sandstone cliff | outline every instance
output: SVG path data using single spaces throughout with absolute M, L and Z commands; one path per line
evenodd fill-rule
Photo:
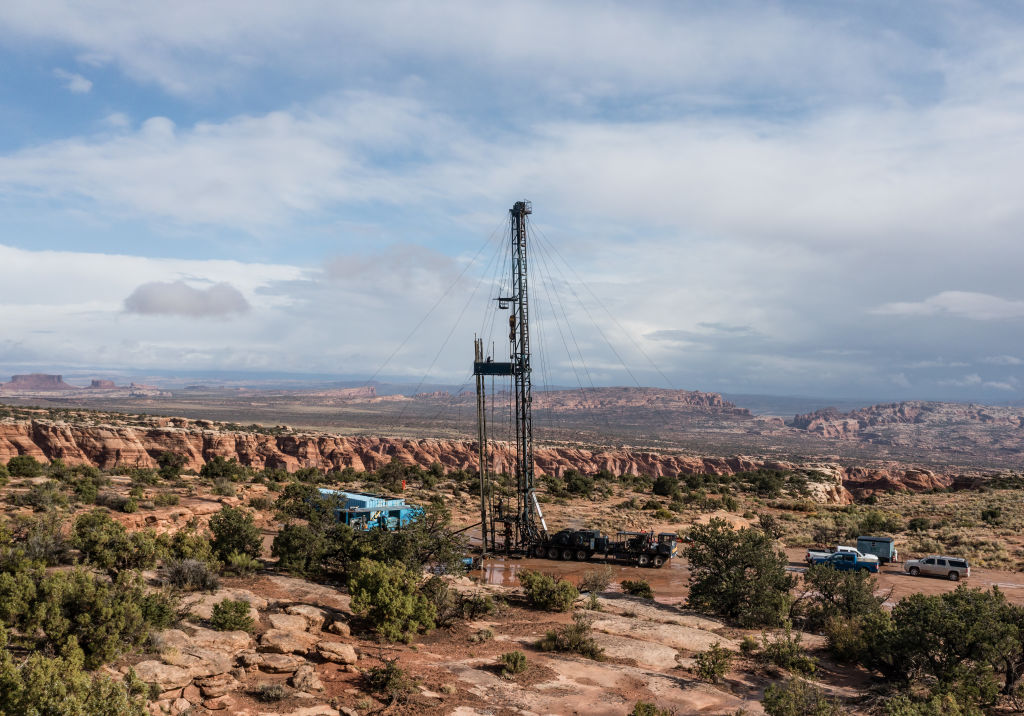
M 401 461 L 426 467 L 437 461 L 448 470 L 477 468 L 477 448 L 473 441 L 352 437 L 320 433 L 284 433 L 232 431 L 210 421 L 179 418 L 142 418 L 134 424 L 79 424 L 47 419 L 7 419 L 0 422 L 0 462 L 22 453 L 44 460 L 59 458 L 71 463 L 88 463 L 107 469 L 117 466 L 155 467 L 157 455 L 168 450 L 186 456 L 186 468 L 197 469 L 217 455 L 254 467 L 340 469 L 348 466 L 360 471 L 378 469 L 396 457 Z M 539 472 L 559 475 L 571 467 L 591 474 L 604 469 L 616 474 L 679 475 L 698 473 L 727 474 L 759 469 L 798 470 L 810 475 L 813 500 L 839 504 L 885 490 L 921 491 L 969 485 L 971 478 L 894 465 L 873 468 L 841 466 L 830 462 L 796 463 L 745 456 L 717 457 L 635 450 L 546 446 L 538 448 L 536 458 Z M 494 465 L 497 470 L 508 470 L 512 464 L 509 444 L 494 443 Z

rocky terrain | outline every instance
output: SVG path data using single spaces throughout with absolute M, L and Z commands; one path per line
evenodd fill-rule
M 88 463 L 107 470 L 117 467 L 156 467 L 156 457 L 167 451 L 185 456 L 185 468 L 197 470 L 216 455 L 256 468 L 281 468 L 293 471 L 298 468 L 376 470 L 395 459 L 425 468 L 437 462 L 447 470 L 477 468 L 477 443 L 463 440 L 415 439 L 351 436 L 297 431 L 283 426 L 270 430 L 245 430 L 212 421 L 78 412 L 65 415 L 63 420 L 33 416 L 32 411 L 16 411 L 17 415 L 0 420 L 0 462 L 22 454 L 45 460 L 60 458 L 71 464 Z M 926 491 L 940 488 L 969 486 L 984 478 L 981 472 L 937 472 L 928 468 L 894 464 L 848 465 L 817 459 L 790 461 L 748 456 L 703 456 L 690 453 L 548 444 L 539 447 L 535 456 L 540 473 L 560 476 L 571 468 L 590 474 L 605 470 L 614 475 L 631 474 L 653 476 L 703 473 L 725 475 L 757 470 L 797 470 L 821 476 L 813 481 L 818 501 L 838 503 L 884 491 Z M 494 441 L 491 468 L 499 472 L 508 470 L 513 462 L 508 442 Z

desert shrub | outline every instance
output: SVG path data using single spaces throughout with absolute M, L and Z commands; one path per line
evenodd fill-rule
M 168 628 L 177 621 L 177 609 L 178 599 L 166 591 L 155 591 L 144 594 L 140 603 L 144 619 L 151 628 L 158 631 Z
M 249 507 L 250 507 L 256 510 L 269 510 L 273 508 L 275 502 L 270 497 L 263 495 L 258 496 L 254 496 L 249 499 Z
M 987 508 L 982 510 L 980 516 L 982 521 L 991 525 L 996 525 L 1001 522 L 1002 514 L 1002 510 L 996 506 L 992 508 Z
M 573 623 L 556 630 L 550 630 L 538 644 L 539 648 L 545 651 L 554 651 L 574 653 L 596 660 L 604 660 L 603 649 L 598 646 L 592 635 L 591 621 L 584 613 L 576 613 L 573 618 Z
M 68 561 L 69 542 L 64 535 L 65 521 L 58 511 L 49 511 L 34 517 L 16 517 L 10 536 L 11 542 L 20 549 L 25 558 L 49 566 L 55 566 Z
M 161 480 L 169 482 L 179 479 L 181 470 L 187 460 L 186 456 L 177 453 L 169 452 L 162 452 L 157 457 L 157 462 L 159 466 L 159 470 L 158 475 Z
M 732 659 L 732 653 L 726 649 L 722 648 L 717 641 L 708 650 L 698 653 L 695 658 L 695 672 L 698 678 L 713 684 L 719 683 L 729 671 Z
M 648 581 L 644 579 L 636 580 L 623 580 L 621 585 L 624 592 L 633 596 L 649 599 L 653 599 L 653 592 Z
M 660 507 L 654 512 L 653 516 L 656 520 L 665 521 L 672 521 L 674 517 L 673 513 L 667 509 Z
M 602 593 L 608 590 L 614 576 L 614 572 L 609 565 L 604 565 L 594 570 L 589 570 L 584 573 L 579 586 L 579 592 L 588 592 L 594 594 Z
M 42 483 L 31 485 L 27 491 L 22 493 L 13 493 L 9 499 L 15 504 L 32 507 L 36 511 L 44 511 L 67 506 L 68 502 L 67 497 L 62 493 L 60 484 L 52 479 Z
M 483 643 L 492 640 L 494 637 L 494 631 L 488 628 L 482 628 L 470 635 L 468 639 L 470 643 Z
M 250 602 L 242 600 L 225 599 L 214 605 L 210 622 L 212 628 L 219 631 L 250 631 L 254 626 L 254 621 L 250 613 Z
M 679 492 L 679 488 L 678 477 L 664 475 L 659 477 L 653 482 L 652 490 L 655 495 L 669 497 Z
M 73 530 L 74 534 L 73 543 L 87 563 L 104 570 L 114 578 L 122 571 L 130 569 L 148 569 L 155 565 L 156 561 L 162 550 L 159 540 L 151 530 L 142 531 L 129 534 L 123 525 L 113 520 L 105 510 L 99 509 L 80 515 L 75 521 Z
M 6 484 L 9 478 L 9 473 L 5 464 L 0 461 L 0 485 Z
M 423 514 L 415 521 L 399 530 L 392 531 L 376 529 L 359 536 L 358 544 L 360 556 L 389 563 L 400 560 L 413 570 L 421 570 L 428 565 L 441 572 L 459 574 L 465 571 L 463 561 L 468 545 L 468 539 L 464 533 L 458 533 L 451 528 L 451 513 L 441 501 L 435 499 L 426 505 Z
M 751 656 L 758 650 L 758 641 L 752 635 L 744 635 L 740 642 L 739 647 L 741 654 L 747 657 Z
M 219 580 L 215 571 L 208 562 L 196 559 L 170 559 L 165 562 L 164 569 L 164 583 L 188 591 L 214 591 L 219 588 Z
M 216 559 L 211 542 L 207 536 L 198 532 L 196 520 L 192 520 L 183 528 L 175 532 L 169 538 L 165 538 L 165 547 L 170 557 L 177 560 L 197 560 L 212 564 L 216 564 Z
M 330 576 L 339 577 L 345 575 L 350 564 L 358 560 L 360 552 L 355 532 L 347 525 L 332 520 L 328 522 L 315 522 L 311 525 L 292 523 L 284 525 L 274 539 L 271 552 L 273 556 L 278 558 L 278 568 L 313 578 Z
M 516 650 L 515 651 L 504 653 L 499 657 L 499 663 L 502 667 L 502 675 L 508 678 L 523 672 L 528 668 L 527 657 L 522 651 Z
M 262 565 L 260 561 L 246 554 L 238 552 L 232 552 L 227 559 L 224 568 L 231 573 L 242 576 L 249 575 L 260 569 Z
M 436 626 L 445 627 L 449 626 L 459 619 L 476 619 L 494 611 L 495 607 L 493 599 L 488 595 L 481 594 L 465 595 L 451 588 L 445 580 L 435 574 L 422 585 L 421 591 L 434 608 Z
M 722 509 L 730 512 L 734 512 L 738 510 L 739 506 L 737 499 L 731 495 L 724 495 L 720 500 Z
M 213 536 L 211 543 L 214 553 L 221 559 L 226 561 L 234 551 L 254 558 L 258 558 L 262 551 L 262 536 L 254 521 L 252 513 L 240 508 L 225 506 L 210 518 L 209 526 Z
M 768 716 L 840 716 L 844 713 L 837 701 L 828 699 L 822 690 L 800 678 L 792 678 L 783 684 L 770 684 L 765 691 L 762 705 Z
M 808 674 L 813 674 L 816 669 L 816 661 L 811 657 L 807 655 L 801 644 L 802 636 L 799 632 L 793 633 L 790 623 L 786 623 L 783 631 L 771 638 L 763 632 L 761 650 L 757 655 L 758 660 L 792 671 Z
M 761 530 L 774 539 L 779 539 L 784 534 L 785 530 L 777 517 L 769 513 L 762 513 L 758 519 L 758 525 Z
M 146 621 L 145 609 L 146 597 L 142 582 L 137 573 L 123 573 L 112 583 L 79 569 L 51 573 L 37 583 L 34 605 L 18 624 L 21 634 L 35 634 L 38 630 L 45 635 L 46 643 L 59 651 L 76 643 L 84 654 L 86 668 L 92 669 L 115 658 L 123 651 L 139 645 L 147 638 L 151 624 Z M 151 602 L 147 607 L 153 613 L 154 606 Z
M 231 481 L 225 478 L 219 478 L 214 481 L 211 491 L 214 495 L 221 496 L 231 497 L 235 496 L 236 492 L 235 488 Z
M 200 477 L 214 481 L 221 479 L 229 481 L 240 481 L 244 479 L 248 476 L 248 470 L 243 466 L 234 458 L 227 460 L 224 457 L 217 455 L 203 465 L 199 473 Z
M 881 609 L 886 596 L 876 596 L 877 581 L 870 573 L 857 571 L 838 571 L 831 565 L 816 565 L 809 566 L 804 576 L 806 602 L 803 609 L 803 623 L 806 630 L 818 632 L 830 618 L 837 617 L 848 619 L 858 618 Z
M 175 506 L 179 504 L 180 498 L 178 494 L 170 492 L 163 492 L 155 495 L 152 502 L 154 506 L 159 507 Z
M 636 703 L 633 709 L 628 716 L 674 716 L 674 712 L 668 709 L 663 709 L 659 707 L 654 703 L 641 701 Z
M 284 687 L 280 684 L 262 683 L 249 692 L 259 701 L 268 703 L 279 701 L 285 697 L 286 693 Z
M 489 595 L 483 594 L 474 594 L 472 595 L 460 594 L 460 605 L 463 618 L 470 620 L 474 620 L 486 615 L 493 613 L 497 608 L 493 598 Z
M 920 517 L 915 517 L 910 520 L 907 525 L 907 531 L 920 532 L 928 530 L 931 528 L 931 522 L 928 518 Z
M 382 666 L 372 668 L 364 672 L 363 678 L 367 686 L 372 692 L 386 696 L 394 702 L 404 697 L 412 688 L 412 683 L 403 670 L 397 664 L 398 658 L 390 659 L 384 658 Z
M 885 716 L 982 716 L 983 712 L 970 704 L 965 704 L 952 693 L 936 694 L 917 702 L 909 695 L 904 693 L 895 695 L 886 701 L 884 709 Z
M 18 662 L 7 649 L 7 633 L 0 625 L 0 714 L 32 714 L 40 716 L 67 714 L 77 716 L 146 716 L 145 686 L 137 679 L 132 670 L 124 681 L 117 683 L 104 674 L 90 674 L 84 670 L 85 656 L 72 638 L 58 656 L 52 659 L 39 651 Z
M 686 551 L 691 573 L 688 605 L 692 608 L 733 619 L 746 626 L 779 624 L 788 612 L 790 600 L 789 592 L 795 580 L 785 572 L 788 561 L 785 554 L 775 549 L 772 539 L 759 529 L 746 529 L 735 531 L 723 520 L 713 519 L 706 525 L 694 525 L 689 533 L 691 541 Z
M 133 486 L 139 488 L 143 486 L 154 486 L 160 483 L 160 474 L 155 470 L 147 468 L 135 468 L 131 474 L 131 478 Z
M 45 472 L 45 465 L 31 456 L 25 455 L 20 455 L 11 458 L 7 463 L 7 471 L 11 477 L 24 477 L 28 478 L 42 476 Z
M 365 616 L 381 638 L 391 641 L 409 641 L 416 632 L 432 630 L 436 614 L 433 606 L 418 588 L 418 574 L 401 563 L 387 564 L 363 558 L 355 566 L 349 582 L 353 610 Z
M 129 498 L 122 504 L 121 511 L 125 513 L 133 513 L 137 511 L 139 507 L 138 501 L 134 498 Z
M 579 593 L 575 586 L 571 583 L 564 579 L 557 579 L 552 576 L 529 570 L 522 570 L 517 575 L 520 583 L 523 587 L 528 601 L 533 607 L 550 611 L 557 611 L 562 612 L 570 610 Z

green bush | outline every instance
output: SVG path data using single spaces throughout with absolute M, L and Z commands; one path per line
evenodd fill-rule
M 730 669 L 732 658 L 732 653 L 726 649 L 722 648 L 717 641 L 708 650 L 698 653 L 695 658 L 695 672 L 698 678 L 713 684 L 718 684 Z
M 174 587 L 188 591 L 214 591 L 219 588 L 220 583 L 215 571 L 208 562 L 196 559 L 168 559 L 164 566 L 164 582 Z
M 799 632 L 794 633 L 788 621 L 783 631 L 773 637 L 762 634 L 762 647 L 756 658 L 762 662 L 769 663 L 784 669 L 810 675 L 816 671 L 816 661 L 806 653 L 801 644 L 802 636 Z
M 221 479 L 235 482 L 244 480 L 249 474 L 248 469 L 240 464 L 234 457 L 228 460 L 221 456 L 217 455 L 203 465 L 199 473 L 200 477 L 213 481 Z
M 259 685 L 254 689 L 249 692 L 259 701 L 268 703 L 279 701 L 285 697 L 286 693 L 282 684 L 274 684 L 264 683 Z
M 657 478 L 652 486 L 652 490 L 655 495 L 663 496 L 667 497 L 672 496 L 679 491 L 678 477 L 664 475 Z
M 517 674 L 524 672 L 528 667 L 526 655 L 522 651 L 516 650 L 515 651 L 504 653 L 499 657 L 499 663 L 502 667 L 502 675 L 507 678 L 511 678 Z
M 147 569 L 153 567 L 162 550 L 161 544 L 153 532 L 149 530 L 129 534 L 123 525 L 113 520 L 105 510 L 97 509 L 79 516 L 74 523 L 74 546 L 80 550 L 85 562 L 106 571 L 114 578 L 122 571 L 130 569 Z
M 219 631 L 250 631 L 254 626 L 254 621 L 250 613 L 250 602 L 242 600 L 225 599 L 214 605 L 210 622 L 212 628 Z
M 765 691 L 762 705 L 768 716 L 842 716 L 843 710 L 837 701 L 828 699 L 822 690 L 802 679 L 793 678 L 782 684 L 770 684 Z
M 691 541 L 686 551 L 690 569 L 690 589 L 687 603 L 691 608 L 733 619 L 745 626 L 778 625 L 789 611 L 790 591 L 795 581 L 786 571 L 788 560 L 785 554 L 777 550 L 772 538 L 759 529 L 734 530 L 725 520 L 713 519 L 706 525 L 694 525 L 689 533 Z
M 921 532 L 931 529 L 931 520 L 923 517 L 915 517 L 910 520 L 907 525 L 907 531 Z
M 882 609 L 886 596 L 876 596 L 877 580 L 870 573 L 858 571 L 838 571 L 831 565 L 815 564 L 809 566 L 804 576 L 806 595 L 802 610 L 804 627 L 806 631 L 819 632 L 828 620 L 836 616 L 848 620 L 862 617 Z
M 209 524 L 213 537 L 211 543 L 214 553 L 225 562 L 234 551 L 254 558 L 258 558 L 262 552 L 262 536 L 254 521 L 252 513 L 240 508 L 225 506 L 211 517 Z
M 531 570 L 522 570 L 517 573 L 518 580 L 524 589 L 528 601 L 533 607 L 550 611 L 564 612 L 570 610 L 575 601 L 579 597 L 579 592 L 573 584 L 564 579 L 560 579 Z
M 401 563 L 387 564 L 363 558 L 356 564 L 349 582 L 352 609 L 365 616 L 382 640 L 410 642 L 415 632 L 428 631 L 434 627 L 436 614 L 434 607 L 418 589 L 418 574 Z
M 263 495 L 259 496 L 254 496 L 250 498 L 248 503 L 251 508 L 255 510 L 260 510 L 264 511 L 273 509 L 274 505 L 274 500 L 267 496 Z
M 186 456 L 171 452 L 164 452 L 157 456 L 157 462 L 159 466 L 159 476 L 161 480 L 168 482 L 178 480 L 180 476 L 181 469 L 187 461 Z
M 671 710 L 659 708 L 656 704 L 649 702 L 641 702 L 636 703 L 633 709 L 628 716 L 674 716 L 675 712 Z
M 16 504 L 30 506 L 36 511 L 44 511 L 68 506 L 68 500 L 62 491 L 59 482 L 50 480 L 43 483 L 33 484 L 25 493 L 15 493 L 11 495 L 11 501 Z
M 578 613 L 573 616 L 573 623 L 556 630 L 550 630 L 538 644 L 539 648 L 545 651 L 554 651 L 574 653 L 596 660 L 604 660 L 603 650 L 592 637 L 591 621 L 584 613 Z
M 244 576 L 250 575 L 262 567 L 262 563 L 246 554 L 235 552 L 231 552 L 225 564 L 225 568 L 227 571 L 237 575 Z
M 45 472 L 45 465 L 31 456 L 25 455 L 20 455 L 11 458 L 7 463 L 7 471 L 11 477 L 25 477 L 29 478 L 42 476 Z
M 41 716 L 146 716 L 145 686 L 132 673 L 122 682 L 115 682 L 105 675 L 87 673 L 84 668 L 85 657 L 72 637 L 57 657 L 51 658 L 38 651 L 18 662 L 7 649 L 7 633 L 0 625 L 0 714 L 21 714 Z
M 633 596 L 637 596 L 643 598 L 650 599 L 654 598 L 653 592 L 648 581 L 644 579 L 632 580 L 622 580 L 621 586 L 624 592 Z
M 151 625 L 146 619 L 147 608 L 153 615 L 155 605 L 147 602 L 141 578 L 135 573 L 122 573 L 113 584 L 80 569 L 51 573 L 37 583 L 33 605 L 16 624 L 22 634 L 34 634 L 39 630 L 45 635 L 46 643 L 59 651 L 75 642 L 84 654 L 86 667 L 92 669 L 112 660 L 124 651 L 140 645 L 148 636 Z
M 35 517 L 15 516 L 10 537 L 12 542 L 28 560 L 41 563 L 47 566 L 56 566 L 68 561 L 69 543 L 64 534 L 65 522 L 60 512 L 50 510 Z
M 397 664 L 397 657 L 393 659 L 382 658 L 383 665 L 369 669 L 364 673 L 363 678 L 370 690 L 375 693 L 383 695 L 394 701 L 401 699 L 412 689 L 413 685 L 411 681 Z

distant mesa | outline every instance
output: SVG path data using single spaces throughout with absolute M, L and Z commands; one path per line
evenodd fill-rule
M 7 391 L 49 391 L 76 390 L 80 388 L 64 382 L 62 375 L 34 373 L 32 374 L 14 375 L 10 382 L 0 384 L 0 389 Z
M 88 389 L 98 389 L 107 390 L 116 389 L 117 387 L 114 381 L 106 379 L 92 379 Z

